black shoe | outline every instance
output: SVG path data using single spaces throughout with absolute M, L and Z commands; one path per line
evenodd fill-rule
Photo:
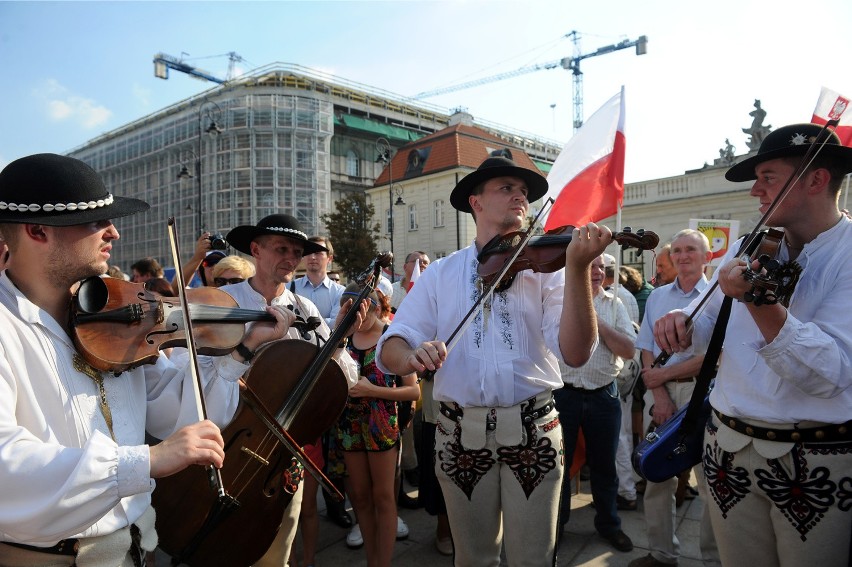
M 624 552 L 629 552 L 633 550 L 634 546 L 631 540 L 622 530 L 618 530 L 618 531 L 608 535 L 602 535 L 602 537 L 610 543 L 616 550 Z
M 616 495 L 616 501 L 617 509 L 624 511 L 633 511 L 637 510 L 637 500 L 630 500 L 619 495 Z
M 398 497 L 398 501 L 397 503 L 399 507 L 409 509 L 418 509 L 423 506 L 419 503 L 419 499 L 410 497 L 407 493 L 401 492 Z
M 419 487 L 419 481 L 420 477 L 419 473 L 419 469 L 413 468 L 414 469 L 404 470 L 403 473 L 404 477 L 410 486 L 415 487 Z
M 329 520 L 342 528 L 351 528 L 353 525 L 353 521 L 350 515 L 344 508 L 342 503 L 334 502 L 327 506 L 326 514 Z

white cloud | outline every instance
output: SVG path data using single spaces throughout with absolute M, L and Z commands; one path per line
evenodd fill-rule
M 112 117 L 112 111 L 95 101 L 75 94 L 54 79 L 49 79 L 35 90 L 35 95 L 43 100 L 49 118 L 54 121 L 71 121 L 87 129 L 94 129 L 106 123 Z

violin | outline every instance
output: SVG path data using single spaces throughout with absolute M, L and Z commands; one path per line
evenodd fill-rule
M 552 273 L 565 267 L 565 255 L 566 249 L 572 238 L 573 226 L 563 226 L 548 232 L 541 236 L 532 237 L 503 276 L 495 291 L 503 291 L 510 286 L 517 272 L 529 269 L 535 272 Z M 512 256 L 523 239 L 524 233 L 517 231 L 503 235 L 499 235 L 487 243 L 477 257 L 479 263 L 478 274 L 485 284 L 490 284 L 500 272 L 508 259 Z M 633 232 L 630 227 L 625 227 L 621 232 L 613 234 L 612 239 L 624 247 L 633 247 L 643 250 L 653 250 L 659 243 L 659 238 L 656 233 L 642 229 Z
M 780 303 L 787 307 L 800 276 L 802 269 L 798 262 L 792 261 L 783 264 L 776 259 L 777 253 L 784 236 L 784 231 L 770 227 L 764 235 L 755 254 L 759 265 L 757 270 L 752 269 L 749 256 L 745 255 L 746 267 L 742 277 L 752 284 L 752 289 L 744 295 L 743 300 L 752 303 L 756 306 Z
M 88 363 L 96 369 L 117 374 L 143 364 L 154 363 L 161 349 L 187 345 L 180 298 L 162 296 L 145 288 L 144 284 L 128 282 L 120 279 L 93 277 L 83 281 L 72 298 L 71 325 L 74 343 L 78 351 Z M 230 353 L 242 341 L 245 330 L 244 324 L 253 321 L 276 321 L 268 312 L 238 308 L 237 302 L 227 293 L 216 288 L 204 287 L 186 290 L 198 354 L 220 356 Z M 293 325 L 308 330 L 318 327 L 321 322 L 298 319 Z

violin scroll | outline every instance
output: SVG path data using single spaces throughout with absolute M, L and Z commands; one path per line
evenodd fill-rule
M 642 250 L 653 250 L 659 243 L 659 238 L 657 234 L 651 231 L 647 231 L 640 228 L 634 233 L 630 227 L 623 227 L 622 231 L 614 234 L 612 239 L 625 248 L 631 247 Z

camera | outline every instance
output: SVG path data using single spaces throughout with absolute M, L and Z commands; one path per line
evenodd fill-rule
M 211 250 L 226 250 L 228 245 L 223 235 L 218 233 L 209 236 Z

